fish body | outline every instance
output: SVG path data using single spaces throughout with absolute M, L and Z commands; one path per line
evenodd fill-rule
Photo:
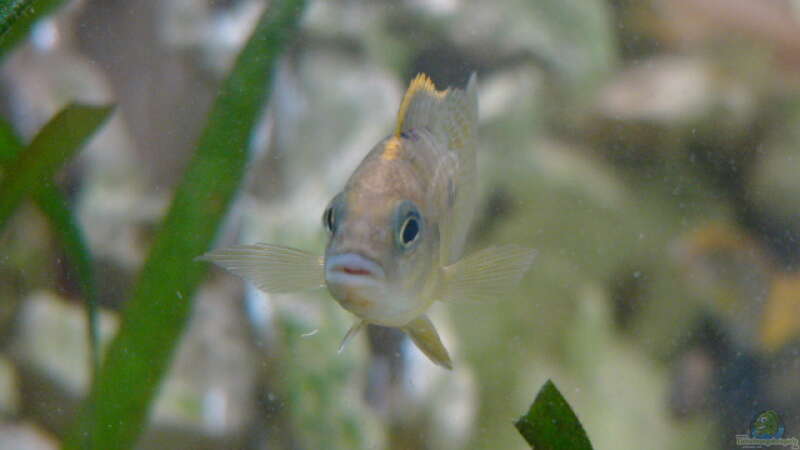
M 490 247 L 466 258 L 462 254 L 476 204 L 475 196 L 478 105 L 475 74 L 471 77 L 466 89 L 437 90 L 428 77 L 420 73 L 411 83 L 401 104 L 394 132 L 374 146 L 322 214 L 322 221 L 329 235 L 324 257 L 277 245 L 259 244 L 212 251 L 201 258 L 219 264 L 271 293 L 288 292 L 305 288 L 325 286 L 340 305 L 359 319 L 345 336 L 340 349 L 367 323 L 402 328 L 432 361 L 446 368 L 452 368 L 450 358 L 426 312 L 434 301 L 489 298 L 499 295 L 517 283 L 533 261 L 535 251 L 515 246 Z

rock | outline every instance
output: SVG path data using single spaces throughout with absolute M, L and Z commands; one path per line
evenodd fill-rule
M 615 64 L 615 49 L 609 14 L 605 3 L 597 1 L 561 1 L 549 0 L 533 2 L 518 0 L 507 2 L 503 8 L 499 8 L 494 4 L 471 0 L 455 13 L 446 31 L 449 37 L 462 48 L 469 48 L 471 52 L 494 54 L 494 58 L 522 55 L 541 64 L 554 75 L 555 82 L 574 87 L 593 84 L 604 78 Z
M 155 403 L 150 421 L 151 427 L 143 439 L 143 448 L 164 448 L 164 439 L 168 440 L 171 448 L 195 448 L 196 444 L 203 441 L 226 443 L 231 446 L 239 446 L 245 439 L 249 428 L 254 425 L 256 404 L 255 399 L 258 359 L 250 343 L 250 336 L 240 301 L 241 287 L 234 279 L 225 277 L 205 285 L 195 297 L 192 315 Z M 176 295 L 175 301 L 189 301 Z
M 254 421 L 255 359 L 248 342 L 249 334 L 241 325 L 245 320 L 237 302 L 229 302 L 241 288 L 231 279 L 224 279 L 203 289 L 197 297 L 192 320 L 177 352 L 171 369 L 164 381 L 154 405 L 149 428 L 142 438 L 141 448 L 162 448 L 165 441 L 173 448 L 198 448 L 195 444 L 206 441 L 233 446 L 240 446 Z M 54 294 L 40 290 L 25 300 L 20 314 L 19 331 L 12 345 L 13 353 L 24 369 L 24 400 L 31 413 L 50 427 L 61 429 L 68 424 L 79 399 L 86 394 L 88 378 L 88 349 L 84 311 L 81 305 L 64 301 Z M 107 342 L 116 328 L 116 319 L 111 313 L 101 312 L 102 341 Z M 6 392 L 4 378 L 0 370 L 0 393 Z M 5 395 L 0 395 L 0 408 L 6 409 Z M 187 301 L 176 296 L 175 301 Z
M 179 0 L 155 3 L 160 8 L 158 26 L 164 46 L 183 52 L 194 52 L 201 56 L 200 62 L 203 68 L 212 70 L 218 78 L 223 77 L 251 33 L 264 7 L 262 2 L 251 0 L 221 3 L 206 1 Z
M 10 344 L 10 353 L 20 372 L 21 401 L 26 413 L 47 428 L 53 430 L 64 430 L 72 420 L 79 402 L 87 392 L 89 380 L 89 348 L 85 310 L 81 304 L 67 301 L 51 291 L 38 290 L 32 293 L 22 301 L 17 323 L 17 330 Z M 102 347 L 106 346 L 117 327 L 117 320 L 114 314 L 101 309 L 99 322 Z
M 723 224 L 710 224 L 692 229 L 676 240 L 671 247 L 671 252 L 677 263 L 686 282 L 706 303 L 709 314 L 718 319 L 731 344 L 743 352 L 754 352 L 763 344 L 761 320 L 756 319 L 762 317 L 773 283 L 772 262 L 756 240 L 742 230 Z
M 0 355 L 0 415 L 13 416 L 19 413 L 20 402 L 20 396 L 16 369 L 9 359 Z
M 758 320 L 753 317 L 751 320 L 759 323 L 758 341 L 763 352 L 767 354 L 774 354 L 785 347 L 794 345 L 795 351 L 798 352 L 797 345 L 800 341 L 800 275 L 795 274 L 782 274 L 774 277 L 770 289 L 769 295 Z M 799 388 L 794 390 L 800 392 Z
M 479 133 L 480 145 L 478 154 L 479 182 L 486 183 L 488 178 L 485 174 L 491 174 L 503 163 L 504 157 L 517 156 L 525 152 L 523 142 L 528 142 L 542 132 L 545 118 L 543 98 L 546 94 L 545 79 L 540 69 L 530 63 L 517 67 L 483 75 L 479 73 Z M 480 193 L 487 193 L 485 188 Z
M 647 60 L 622 71 L 600 94 L 597 106 L 601 114 L 619 120 L 636 120 L 658 122 L 668 126 L 697 120 L 707 114 L 714 108 L 715 92 L 718 88 L 711 65 L 702 59 L 682 57 L 669 56 Z
M 12 344 L 13 355 L 24 365 L 39 376 L 49 380 L 58 389 L 63 391 L 72 398 L 79 398 L 87 392 L 89 378 L 89 348 L 86 319 L 84 307 L 78 303 L 65 301 L 56 294 L 48 291 L 36 291 L 23 301 L 18 324 L 18 331 Z M 101 310 L 99 319 L 101 340 L 105 345 L 117 330 L 117 320 L 114 314 Z
M 774 131 L 758 151 L 758 158 L 753 169 L 746 189 L 748 200 L 756 210 L 770 218 L 777 228 L 784 228 L 792 236 L 800 235 L 800 206 L 797 201 L 800 195 L 800 184 L 797 174 L 800 169 L 800 151 L 796 144 L 800 134 L 796 129 L 799 116 L 795 112 L 792 118 L 786 121 L 785 125 Z M 796 253 L 796 247 L 791 241 L 784 242 L 787 251 Z M 797 258 L 789 258 L 790 263 L 797 263 Z M 785 253 L 777 249 L 779 254 Z
M 100 297 L 107 304 L 117 304 L 122 301 L 119 293 L 126 291 L 126 277 L 131 277 L 138 268 L 149 243 L 147 231 L 160 216 L 166 204 L 167 196 L 156 192 L 147 180 L 149 170 L 137 157 L 128 122 L 118 108 L 108 121 L 67 166 L 59 178 L 65 186 L 69 200 L 96 258 L 104 262 L 96 267 Z M 11 54 L 0 75 L 9 99 L 10 117 L 26 142 L 63 107 L 72 102 L 99 104 L 124 103 L 107 78 L 107 73 L 100 70 L 94 62 L 78 50 L 75 36 L 76 8 L 70 8 L 61 14 L 41 22 L 34 30 L 34 39 Z M 47 39 L 35 37 L 41 34 L 51 36 Z M 37 43 L 37 39 L 47 41 L 47 45 Z
M 4 422 L 0 421 L 0 448 L 10 450 L 55 450 L 59 448 L 58 441 L 52 436 L 47 433 L 38 426 L 29 422 Z
M 596 448 L 640 449 L 643 445 L 636 440 L 643 434 L 649 436 L 648 448 L 671 449 L 676 435 L 687 431 L 671 420 L 665 412 L 663 404 L 667 391 L 667 371 L 614 334 L 608 299 L 603 291 L 587 286 L 582 294 L 572 327 L 575 331 L 565 338 L 567 365 L 575 378 L 565 380 L 559 387 L 571 403 Z M 688 442 L 703 435 L 696 432 L 683 438 Z M 630 427 L 632 417 L 635 417 L 636 427 Z

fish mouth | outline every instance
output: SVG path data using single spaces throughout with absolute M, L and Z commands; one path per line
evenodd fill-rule
M 346 253 L 329 257 L 326 261 L 325 267 L 326 277 L 329 282 L 340 284 L 376 284 L 381 283 L 385 278 L 385 273 L 381 266 L 375 262 L 365 257 L 355 253 Z

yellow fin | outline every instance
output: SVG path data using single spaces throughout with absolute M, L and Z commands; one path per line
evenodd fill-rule
M 410 84 L 399 109 L 397 123 L 394 135 L 399 136 L 405 131 L 425 128 L 431 132 L 452 150 L 460 151 L 466 149 L 471 152 L 476 143 L 476 134 L 478 110 L 477 93 L 477 76 L 473 73 L 470 78 L 466 90 L 456 89 L 437 90 L 431 80 L 425 74 L 419 74 Z
M 395 160 L 399 157 L 402 149 L 402 142 L 400 138 L 396 136 L 392 136 L 387 140 L 382 153 L 381 154 L 381 158 L 388 161 Z
M 514 245 L 506 245 L 486 248 L 443 268 L 443 284 L 441 294 L 442 300 L 458 300 L 462 299 L 479 300 L 495 298 L 504 294 L 519 283 L 522 277 L 532 264 L 537 252 L 534 250 Z
M 452 363 L 446 349 L 442 343 L 434 326 L 425 314 L 410 322 L 402 328 L 411 338 L 415 344 L 431 361 L 440 366 L 450 370 L 452 369 Z
M 357 335 L 362 328 L 367 324 L 362 320 L 352 325 L 343 338 L 336 353 L 341 353 L 350 340 Z
M 404 124 L 412 105 L 422 102 L 438 101 L 447 94 L 447 90 L 442 91 L 438 91 L 430 78 L 425 73 L 419 73 L 411 82 L 405 94 L 400 107 L 395 132 L 395 136 L 399 136 L 401 132 L 407 129 Z
M 769 353 L 776 352 L 789 342 L 800 336 L 800 278 L 794 277 L 778 276 L 773 283 L 770 294 L 765 304 L 760 325 L 759 340 L 762 349 Z
M 215 250 L 207 253 L 196 259 L 212 262 L 254 284 L 265 292 L 272 293 L 284 293 L 323 287 L 325 283 L 324 278 L 324 257 L 315 255 L 304 251 L 283 246 L 267 244 L 255 244 L 229 247 Z

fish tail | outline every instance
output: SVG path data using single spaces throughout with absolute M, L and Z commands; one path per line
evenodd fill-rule
M 410 83 L 400 107 L 395 132 L 396 137 L 409 130 L 426 128 L 445 141 L 450 149 L 459 152 L 474 152 L 477 135 L 478 105 L 477 92 L 477 77 L 475 73 L 471 74 L 466 90 L 456 89 L 437 90 L 434 84 L 427 75 L 420 73 Z

